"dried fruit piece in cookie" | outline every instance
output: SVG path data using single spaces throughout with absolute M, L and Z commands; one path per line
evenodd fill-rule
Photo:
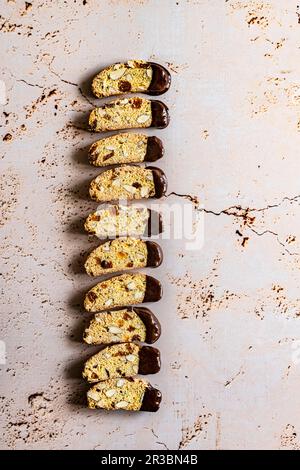
M 148 136 L 143 134 L 131 133 L 122 133 L 103 138 L 93 143 L 89 150 L 88 158 L 90 163 L 95 166 L 100 167 L 106 166 L 114 164 L 125 163 L 153 162 L 163 157 L 164 151 L 162 142 L 157 136 Z
M 144 307 L 129 307 L 115 310 L 97 313 L 91 321 L 87 329 L 85 329 L 83 339 L 88 344 L 105 344 L 125 342 L 136 341 L 145 342 L 151 344 L 155 342 L 160 337 L 161 331 L 160 323 L 154 314 L 148 309 Z
M 87 360 L 84 366 L 83 376 L 89 383 L 94 383 L 112 378 L 123 377 L 132 377 L 138 374 L 144 375 L 157 373 L 161 368 L 160 354 L 159 350 L 150 346 L 141 346 L 131 342 L 116 344 L 105 348 Z
M 150 100 L 138 97 L 134 97 L 115 100 L 103 105 L 103 106 L 93 109 L 89 118 L 89 125 L 91 130 L 99 132 L 135 128 L 147 128 L 151 127 L 160 128 L 165 128 L 169 123 L 169 114 L 167 106 L 159 100 Z
M 92 90 L 95 96 L 99 98 L 122 94 L 132 92 L 146 93 L 152 95 L 159 95 L 164 93 L 169 89 L 171 82 L 171 76 L 166 68 L 156 63 L 139 60 L 130 60 L 124 63 L 117 63 L 103 69 L 95 76 L 92 82 Z
M 157 235 L 163 231 L 161 214 L 159 213 L 143 207 L 116 205 L 108 205 L 108 206 L 93 213 L 88 216 L 85 222 L 84 227 L 87 232 L 95 235 L 100 238 L 105 238 L 121 236 L 146 236 Z
M 120 199 L 124 200 L 128 200 L 148 198 L 160 198 L 166 193 L 167 187 L 167 182 L 165 174 L 161 169 L 154 167 L 143 168 L 138 166 L 131 166 L 127 165 L 118 167 L 104 171 L 90 183 L 89 193 L 91 198 L 99 202 L 112 201 Z
M 158 301 L 162 296 L 162 286 L 158 280 L 145 274 L 136 273 L 134 274 L 124 274 L 110 278 L 97 284 L 91 289 L 87 293 L 85 297 L 84 304 L 85 309 L 90 312 L 96 312 L 110 308 L 135 304 L 139 304 L 145 302 Z
M 159 408 L 162 397 L 161 392 L 150 385 L 147 381 L 137 378 L 114 378 L 95 384 L 87 393 L 87 397 L 88 407 L 91 409 L 96 409 L 117 410 L 121 409 L 131 411 L 143 411 L 156 412 Z
M 99 276 L 104 274 L 144 267 L 156 267 L 160 265 L 163 257 L 161 248 L 158 244 L 152 241 L 146 241 L 130 237 L 125 238 L 118 238 L 111 241 L 108 241 L 96 248 L 90 253 L 85 263 L 85 271 L 91 276 Z

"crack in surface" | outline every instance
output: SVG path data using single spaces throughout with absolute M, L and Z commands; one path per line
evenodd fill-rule
M 245 227 L 246 227 L 258 236 L 263 236 L 267 234 L 271 235 L 275 237 L 279 245 L 283 247 L 284 251 L 288 254 L 292 256 L 300 256 L 300 252 L 292 252 L 288 249 L 283 241 L 279 239 L 279 234 L 269 229 L 260 232 L 252 227 L 252 225 L 255 221 L 255 217 L 250 216 L 251 213 L 263 212 L 267 211 L 271 209 L 280 207 L 284 202 L 288 201 L 292 203 L 298 201 L 300 198 L 300 194 L 292 197 L 287 196 L 283 197 L 279 203 L 269 204 L 267 206 L 260 208 L 244 208 L 240 205 L 232 205 L 225 209 L 218 211 L 218 212 L 213 210 L 202 207 L 199 208 L 199 201 L 197 197 L 189 194 L 180 194 L 175 192 L 171 192 L 165 197 L 168 197 L 172 195 L 189 200 L 194 203 L 198 210 L 205 213 L 217 216 L 224 215 L 230 216 L 242 219 Z M 243 235 L 239 233 L 239 235 Z
M 299 256 L 300 254 L 299 252 L 292 252 L 288 249 L 283 241 L 279 239 L 279 234 L 273 230 L 267 229 L 260 232 L 251 226 L 255 221 L 255 217 L 250 217 L 248 213 L 258 212 L 262 212 L 276 207 L 280 207 L 286 200 L 293 202 L 298 200 L 300 196 L 298 195 L 292 198 L 285 197 L 277 204 L 269 205 L 263 208 L 243 208 L 240 206 L 232 206 L 219 212 L 217 212 L 203 208 L 200 210 L 208 214 L 211 214 L 216 216 L 225 215 L 231 216 L 243 219 L 245 228 L 246 226 L 250 231 L 258 236 L 263 236 L 267 234 L 271 235 L 275 237 L 279 245 L 283 247 L 284 251 L 288 254 L 292 256 Z
M 80 86 L 78 88 L 80 93 L 85 100 L 91 105 L 94 107 L 95 107 L 94 103 L 90 101 L 88 97 L 85 94 Z
M 43 90 L 44 90 L 44 87 L 40 85 L 31 83 L 27 81 L 24 79 L 16 79 L 17 82 L 21 82 L 26 84 L 27 85 L 31 87 L 37 87 Z
M 285 246 L 284 242 L 281 241 L 279 237 L 279 234 L 271 230 L 267 229 L 262 232 L 259 232 L 252 227 L 247 226 L 250 230 L 258 236 L 262 236 L 266 234 L 270 234 L 276 237 L 277 242 L 281 245 L 286 253 L 292 256 L 299 256 L 300 254 L 299 252 L 292 252 Z
M 242 366 L 241 366 L 238 372 L 230 379 L 225 382 L 224 387 L 227 387 L 232 384 L 232 382 L 238 378 L 241 374 L 243 375 L 245 373 Z
M 222 210 L 218 212 L 211 210 L 203 208 L 202 210 L 206 213 L 212 214 L 218 216 L 223 214 L 238 217 L 245 217 L 248 213 L 253 212 L 262 212 L 266 211 L 270 209 L 279 207 L 286 201 L 294 202 L 298 200 L 300 197 L 300 195 L 298 195 L 291 197 L 285 196 L 279 203 L 275 204 L 270 204 L 262 208 L 244 208 L 240 205 L 234 205 Z
M 197 208 L 199 205 L 199 200 L 197 196 L 195 196 L 188 194 L 182 194 L 175 192 L 171 192 L 164 197 L 168 197 L 174 195 L 178 197 L 186 199 L 193 203 Z
M 81 95 L 88 103 L 94 107 L 95 106 L 93 102 L 89 100 L 89 99 L 81 88 L 78 83 L 75 83 L 66 79 L 62 78 L 59 73 L 52 69 L 51 66 L 52 63 L 54 59 L 54 56 L 49 64 L 48 63 L 48 68 L 50 72 L 51 73 L 57 77 L 60 81 L 66 84 L 77 87 Z
M 156 441 L 156 444 L 161 445 L 167 450 L 169 450 L 169 449 L 165 443 L 164 442 Z
M 245 213 L 254 212 L 262 212 L 270 209 L 279 207 L 286 201 L 294 202 L 300 199 L 300 194 L 292 197 L 287 196 L 283 197 L 279 203 L 269 204 L 262 208 L 244 208 L 240 205 L 232 205 L 225 209 L 218 211 L 218 212 L 213 210 L 204 208 L 200 209 L 206 213 L 211 214 L 218 216 L 223 214 L 228 215 L 239 217 L 244 217 Z M 181 194 L 174 191 L 169 193 L 166 197 L 173 195 L 182 198 L 190 200 L 192 202 L 199 204 L 199 200 L 197 196 L 189 194 Z M 235 210 L 240 212 L 231 212 Z

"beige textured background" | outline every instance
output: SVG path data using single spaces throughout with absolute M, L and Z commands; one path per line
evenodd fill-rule
M 7 345 L 7 363 L 1 366 L 1 448 L 27 449 L 230 449 L 300 449 L 300 367 L 298 363 L 300 298 L 299 290 L 300 224 L 299 154 L 300 138 L 300 17 L 296 1 L 179 0 L 41 1 L 1 1 L 0 41 L 2 57 L 1 78 L 7 87 L 7 101 L 1 111 L 1 288 L 1 338 Z M 204 205 L 205 243 L 201 252 L 186 251 L 182 242 L 165 242 L 165 264 L 154 273 L 164 283 L 165 297 L 152 308 L 162 321 L 163 333 L 158 343 L 163 359 L 162 371 L 150 381 L 161 388 L 165 400 L 157 414 L 102 413 L 87 410 L 83 405 L 84 385 L 80 377 L 80 364 L 93 351 L 79 342 L 83 324 L 82 293 L 93 284 L 80 269 L 86 252 L 97 243 L 82 232 L 81 220 L 96 206 L 86 198 L 87 183 L 98 171 L 86 165 L 86 148 L 96 138 L 81 128 L 94 101 L 88 94 L 87 81 L 102 65 L 128 58 L 152 59 L 170 67 L 173 78 L 173 88 L 162 98 L 170 107 L 172 122 L 167 130 L 154 132 L 165 141 L 166 157 L 158 164 L 167 172 L 170 190 L 185 195 L 198 195 Z M 170 196 L 166 201 L 183 203 L 186 198 Z

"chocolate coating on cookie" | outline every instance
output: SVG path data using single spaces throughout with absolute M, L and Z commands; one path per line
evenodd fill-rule
M 159 408 L 161 402 L 162 396 L 161 392 L 157 389 L 156 389 L 149 384 L 148 385 L 145 391 L 141 407 L 140 409 L 141 411 L 156 412 Z
M 150 166 L 146 169 L 152 170 L 153 178 L 155 189 L 155 193 L 154 197 L 156 198 L 160 198 L 165 195 L 165 194 L 167 190 L 167 179 L 165 173 L 160 169 L 156 167 L 152 167 Z
M 144 307 L 134 307 L 133 309 L 135 312 L 140 318 L 144 324 L 146 328 L 146 337 L 145 341 L 149 344 L 156 342 L 159 338 L 161 334 L 161 326 L 159 321 L 152 311 Z
M 163 253 L 161 247 L 156 243 L 152 241 L 146 241 L 147 249 L 147 267 L 156 267 L 160 266 L 163 260 Z
M 165 104 L 160 101 L 156 100 L 151 100 L 151 105 L 152 119 L 151 126 L 157 128 L 162 129 L 168 126 L 170 120 L 168 108 Z
M 146 284 L 145 295 L 143 301 L 144 302 L 154 302 L 160 300 L 162 296 L 162 286 L 160 282 L 156 279 L 151 276 L 146 275 Z
M 144 160 L 145 161 L 149 162 L 153 162 L 163 157 L 164 153 L 164 148 L 162 142 L 158 137 L 154 136 L 150 136 L 147 140 L 147 144 L 146 153 Z
M 171 76 L 166 68 L 154 62 L 150 62 L 152 69 L 152 79 L 149 87 L 146 93 L 155 96 L 160 95 L 166 92 L 170 88 L 171 82 Z
M 160 351 L 156 348 L 149 346 L 142 346 L 139 351 L 139 368 L 138 372 L 143 375 L 154 374 L 160 371 L 161 366 Z

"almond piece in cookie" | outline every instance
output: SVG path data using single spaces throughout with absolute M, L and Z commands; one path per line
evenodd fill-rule
M 99 202 L 112 201 L 120 199 L 125 200 L 141 199 L 154 197 L 159 198 L 165 194 L 167 189 L 167 181 L 164 172 L 158 168 L 154 167 L 143 168 L 138 166 L 121 166 L 103 172 L 90 183 L 89 193 L 91 198 Z
M 84 304 L 85 309 L 89 312 L 96 312 L 116 307 L 142 303 L 145 302 L 158 301 L 162 296 L 162 287 L 159 281 L 152 277 L 144 274 L 137 273 L 133 274 L 124 274 L 110 278 L 97 284 L 91 289 L 87 293 L 85 297 Z
M 89 118 L 89 126 L 92 131 L 100 132 L 136 128 L 147 128 L 151 127 L 160 128 L 165 128 L 169 123 L 169 115 L 167 106 L 163 103 L 157 100 L 150 100 L 138 97 L 133 97 L 131 98 L 125 98 L 112 101 L 100 107 L 93 109 Z
M 148 309 L 144 307 L 130 307 L 97 313 L 90 322 L 89 326 L 85 329 L 83 339 L 88 344 L 105 344 L 136 341 L 144 342 L 151 344 L 155 342 L 160 337 L 161 329 L 159 321 L 153 313 Z
M 114 378 L 95 384 L 87 393 L 88 408 L 93 409 L 120 410 L 156 412 L 159 408 L 162 396 L 160 391 L 152 387 L 147 381 L 137 378 Z
M 162 251 L 159 245 L 155 242 L 142 240 L 131 237 L 125 238 L 118 238 L 114 240 L 106 242 L 95 249 L 90 253 L 85 263 L 85 271 L 91 276 L 99 276 L 104 274 L 144 267 L 156 267 L 160 265 L 162 261 Z
M 152 95 L 159 95 L 164 93 L 169 89 L 171 82 L 171 77 L 166 68 L 156 63 L 139 60 L 129 60 L 128 62 L 122 63 L 116 63 L 101 70 L 94 78 L 92 82 L 92 90 L 95 96 L 99 98 L 122 94 L 132 92 L 146 93 Z
M 138 374 L 144 375 L 157 373 L 160 369 L 160 354 L 159 350 L 150 346 L 140 346 L 132 342 L 110 345 L 87 360 L 84 367 L 83 376 L 89 383 L 94 383 L 112 378 L 120 377 L 132 377 Z
M 131 133 L 121 133 L 104 138 L 97 141 L 90 146 L 88 157 L 91 164 L 98 167 L 102 167 L 115 164 L 126 163 L 153 162 L 161 158 L 164 152 L 162 141 L 157 136 L 147 136 L 143 134 Z

